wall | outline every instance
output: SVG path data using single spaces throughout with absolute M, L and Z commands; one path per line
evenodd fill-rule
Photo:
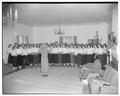
M 113 7 L 112 14 L 112 32 L 115 32 L 117 41 L 118 44 L 118 5 L 114 5 Z M 117 47 L 118 46 L 114 46 L 113 48 L 114 50 L 112 52 L 112 56 L 116 59 L 118 60 L 117 50 L 118 52 Z
M 113 6 L 112 17 L 112 32 L 116 32 L 115 33 L 117 37 L 117 41 L 118 39 L 118 6 L 116 5 Z
M 81 25 L 80 26 L 78 34 L 78 41 L 80 42 L 87 43 L 88 38 L 89 39 L 93 39 L 96 34 L 96 30 L 97 32 L 98 30 L 100 39 L 102 39 L 101 43 L 107 43 L 107 38 L 108 24 L 106 23 L 95 23 L 97 24 L 93 24 Z
M 104 23 L 88 23 L 82 24 L 66 25 L 62 25 L 62 29 L 63 28 L 65 32 L 65 36 L 77 36 L 77 41 L 80 43 L 87 43 L 88 38 L 89 39 L 93 39 L 96 34 L 96 31 L 100 32 L 99 33 L 100 38 L 104 39 L 101 41 L 107 43 L 107 36 L 108 28 L 108 24 L 103 22 Z M 35 43 L 46 42 L 50 42 L 59 41 L 59 36 L 56 36 L 54 33 L 55 29 L 59 27 L 57 26 L 34 26 L 33 29 L 33 42 Z
M 57 27 L 53 26 L 42 26 L 40 27 L 33 27 L 33 41 L 34 43 L 38 43 L 43 42 L 41 43 L 46 42 L 53 42 L 54 40 L 58 40 L 58 36 L 55 36 L 54 33 L 54 29 Z
M 7 56 L 8 58 L 7 49 L 9 44 L 13 44 L 17 41 L 16 40 L 15 36 L 18 35 L 27 35 L 29 38 L 29 42 L 32 42 L 33 41 L 33 37 L 31 36 L 33 36 L 32 31 L 32 27 L 26 25 L 20 24 L 16 23 L 18 24 L 12 25 L 7 26 L 9 25 L 3 25 L 2 29 L 3 27 L 2 31 L 3 35 L 2 33 L 3 37 L 3 41 L 2 39 L 3 43 L 2 42 L 3 46 L 3 61 L 4 59 L 6 63 L 7 61 Z
M 118 5 L 116 4 L 115 3 L 112 7 L 112 11 L 111 9 L 112 13 L 111 16 L 113 17 L 109 20 L 108 25 L 108 34 L 111 32 L 115 32 L 116 38 L 118 42 Z M 118 51 L 116 46 L 112 46 L 112 50 L 113 48 L 111 55 L 112 53 L 112 57 L 118 60 L 118 58 L 117 51 Z M 110 48 L 111 48 L 111 47 L 110 46 Z

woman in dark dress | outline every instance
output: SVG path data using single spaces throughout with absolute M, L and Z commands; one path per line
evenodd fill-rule
M 13 70 L 17 70 L 18 68 L 17 60 L 17 56 L 16 47 L 13 47 L 12 50 L 12 54 L 11 52 L 13 63 Z
M 86 60 L 85 58 L 86 62 L 84 63 L 88 63 L 89 61 L 89 56 L 88 52 L 89 54 L 88 50 L 89 52 L 89 48 L 88 44 L 85 44 L 85 49 L 86 55 L 85 56 Z
M 75 55 L 76 45 L 73 44 L 73 47 L 70 43 L 68 46 L 69 46 L 69 51 L 67 48 L 68 52 L 69 56 L 70 54 L 70 67 L 74 67 L 75 65 L 75 59 L 76 53 Z
M 68 48 L 66 44 L 64 44 L 64 47 L 63 45 L 61 52 L 62 50 L 62 63 L 66 65 L 67 68 L 69 65 L 68 63 L 70 63 L 70 54 L 67 53 L 67 48 Z
M 34 44 L 34 46 L 32 50 L 33 50 L 33 66 L 36 67 L 38 66 L 40 58 L 39 55 L 39 49 L 37 45 L 38 44 Z
M 12 57 L 11 52 L 9 52 L 8 55 L 8 64 L 12 64 L 13 63 L 13 59 L 12 61 L 13 55 Z
M 105 68 L 104 68 L 107 63 L 107 44 L 105 42 L 103 45 L 103 62 L 102 62 L 104 65 L 103 69 L 105 70 Z
M 53 60 L 55 65 L 55 66 L 59 66 L 58 63 L 58 54 L 59 56 L 58 51 L 58 47 L 55 43 L 54 47 L 55 45 L 54 50 Z
M 41 53 L 38 52 L 39 57 L 38 55 L 39 58 L 39 63 L 41 68 Z M 39 48 L 40 51 L 41 45 L 40 43 L 38 48 Z
M 31 69 L 33 66 L 33 56 L 32 45 L 30 44 L 29 46 L 28 53 L 29 63 Z
M 87 55 L 86 59 L 87 57 L 87 62 L 85 63 L 93 63 L 94 59 L 93 58 L 93 49 L 91 45 L 89 44 L 88 43 L 87 50 Z
M 7 50 L 8 56 L 8 64 L 13 64 L 12 56 L 13 57 L 11 54 L 12 52 L 12 44 L 9 44 L 8 47 L 8 52 Z
M 79 48 L 77 43 L 74 50 L 74 63 L 78 65 L 78 48 Z
M 82 66 L 82 46 L 79 44 L 78 44 L 76 52 L 77 50 L 76 54 L 77 52 L 77 54 L 75 58 L 76 64 L 77 62 L 77 67 L 79 68 L 81 64 Z
M 83 52 L 82 57 L 82 65 L 85 65 L 86 63 L 86 45 L 83 45 L 83 50 L 82 54 Z
M 80 60 L 79 61 L 79 67 L 83 66 L 82 65 L 83 54 L 82 56 L 83 52 L 84 54 L 83 50 L 84 52 L 83 47 L 80 43 L 79 45 L 79 52 L 78 56 Z
M 22 53 L 24 59 L 23 60 L 23 66 L 26 68 L 30 67 L 29 66 L 29 60 L 28 53 L 29 55 L 28 51 L 28 47 L 24 47 Z
M 22 62 L 23 64 L 22 60 L 22 57 L 21 52 L 22 54 L 21 50 L 22 51 L 19 47 L 16 51 L 17 51 L 17 62 L 19 69 L 21 69 L 23 65 Z
M 105 66 L 107 63 L 107 53 L 105 49 L 107 48 L 103 48 L 105 47 L 103 45 L 99 45 L 98 54 L 98 58 L 101 62 L 102 65 L 102 69 L 105 70 Z
M 58 62 L 59 66 L 65 67 L 64 66 L 64 64 L 62 62 L 62 54 L 63 56 L 62 50 L 61 50 L 63 45 L 60 43 L 59 42 L 57 49 L 58 47 Z
M 54 66 L 54 52 L 53 54 L 54 47 L 51 43 L 49 47 L 49 49 L 50 47 L 52 51 L 50 52 L 52 53 L 48 53 L 48 58 L 50 65 L 50 66 Z
M 67 67 L 71 67 L 70 66 L 71 61 L 70 63 L 71 57 L 71 55 L 69 50 L 70 48 L 68 44 L 65 44 L 65 48 L 64 46 L 65 50 L 64 49 L 65 53 L 64 51 L 65 55 L 66 61 L 65 61 L 67 65 Z M 73 47 L 73 49 L 74 49 L 74 48 Z
M 19 44 L 19 45 L 16 50 L 17 52 L 17 62 L 20 70 L 21 68 L 22 70 L 23 65 L 23 61 L 24 59 L 22 54 L 23 48 L 23 44 Z

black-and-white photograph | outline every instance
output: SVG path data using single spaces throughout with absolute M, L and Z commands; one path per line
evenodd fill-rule
M 118 59 L 117 51 L 118 41 L 118 1 L 114 2 L 2 2 L 2 93 L 5 94 L 118 94 Z

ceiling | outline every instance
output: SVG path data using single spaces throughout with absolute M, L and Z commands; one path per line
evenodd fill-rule
M 24 3 L 23 4 L 19 3 L 21 4 L 13 4 L 14 8 L 17 8 L 18 10 L 18 22 L 24 24 L 32 26 L 50 25 L 53 25 L 58 24 L 58 18 L 61 18 L 61 23 L 64 24 L 84 23 L 95 22 L 105 22 L 111 19 L 111 12 L 112 4 L 109 3 L 105 4 L 106 3 L 100 4 L 91 4 L 93 3 L 87 4 L 80 4 L 82 3 L 74 4 L 75 3 L 71 4 L 41 4 L 37 3 L 33 4 L 32 3 L 28 4 Z M 6 13 L 5 9 L 4 7 L 3 13 Z

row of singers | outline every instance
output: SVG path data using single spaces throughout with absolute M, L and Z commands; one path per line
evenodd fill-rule
M 48 49 L 51 49 L 51 51 L 48 55 L 49 64 L 50 63 L 74 63 L 78 65 L 78 66 L 82 64 L 82 65 L 87 63 L 90 62 L 94 62 L 94 57 L 96 53 L 99 58 L 103 66 L 104 65 L 107 63 L 107 56 L 106 47 L 104 48 L 96 48 L 96 52 L 95 49 L 90 48 L 86 49 L 82 48 L 65 48 L 67 49 L 63 48 L 52 48 L 48 47 Z M 24 66 L 22 67 L 26 66 L 30 66 L 30 64 L 37 64 L 41 63 L 41 54 L 39 52 L 40 48 L 35 48 L 37 47 L 33 48 L 19 48 L 15 47 L 10 51 L 9 49 L 9 52 L 8 63 L 12 63 L 13 65 L 13 67 Z M 72 58 L 74 58 L 74 61 L 71 62 L 71 55 L 72 55 Z M 92 49 L 93 51 L 90 50 Z M 71 54 L 69 53 L 73 53 Z M 59 51 L 60 50 L 62 51 Z M 62 60 L 59 60 L 60 59 Z
M 64 47 L 66 46 L 62 47 L 58 47 L 48 46 L 48 49 L 52 51 L 50 53 L 54 54 L 55 52 L 55 54 L 60 53 L 64 54 L 69 53 L 71 53 L 75 55 L 80 54 L 94 54 L 92 53 L 97 54 L 102 54 L 107 52 L 107 47 L 105 46 L 102 47 L 98 46 L 82 47 L 78 47 L 76 48 Z M 38 52 L 42 49 L 40 48 L 35 46 L 33 47 L 26 47 L 28 48 L 20 47 L 16 46 L 16 47 L 11 48 L 13 47 L 8 47 L 8 54 L 12 54 L 13 56 L 16 55 L 22 55 L 35 54 L 40 53 Z

